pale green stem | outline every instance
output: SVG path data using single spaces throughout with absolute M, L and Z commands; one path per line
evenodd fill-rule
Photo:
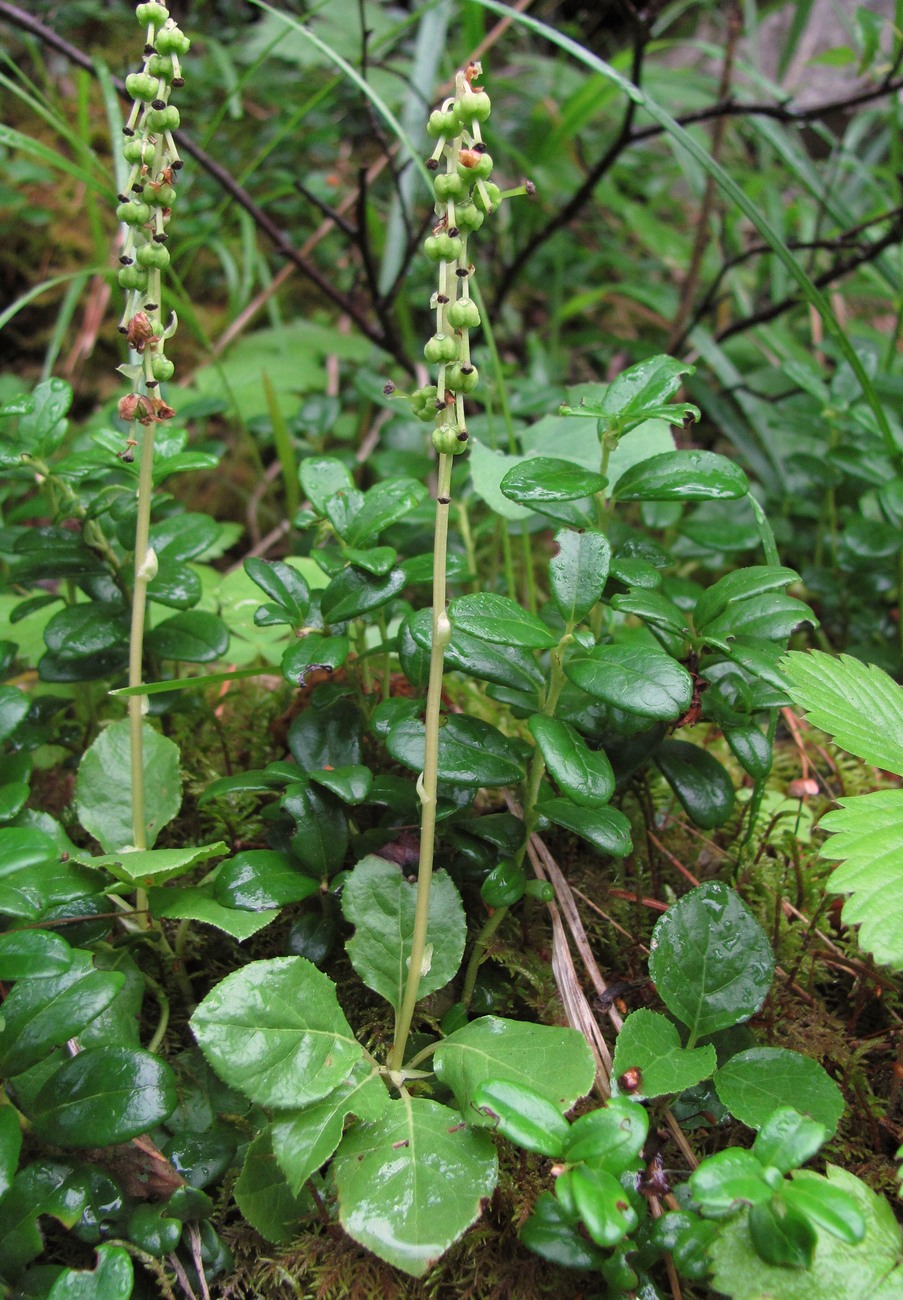
M 138 492 L 130 641 L 128 686 L 134 688 L 143 685 L 143 647 L 148 585 L 153 576 L 149 562 L 149 540 L 155 424 L 152 420 L 144 429 L 141 446 Z M 136 849 L 143 850 L 147 848 L 144 802 L 143 757 L 143 719 L 146 700 L 142 695 L 129 696 L 131 794 L 133 833 L 133 842 Z M 139 889 L 136 894 L 139 922 L 143 928 L 148 928 L 146 891 Z
M 402 1005 L 397 1014 L 393 1046 L 388 1059 L 389 1068 L 395 1072 L 401 1069 L 420 986 L 426 945 L 435 839 L 438 775 L 438 750 L 444 654 L 452 631 L 446 610 L 446 567 L 449 512 L 453 456 L 439 455 L 434 552 L 433 581 L 432 637 L 425 723 L 424 768 L 417 786 L 422 808 L 417 894 L 411 950 Z

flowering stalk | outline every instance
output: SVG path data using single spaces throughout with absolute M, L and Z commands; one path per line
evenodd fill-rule
M 413 411 L 422 420 L 433 423 L 432 443 L 439 456 L 433 578 L 432 638 L 426 711 L 424 769 L 417 784 L 422 810 L 417 895 L 412 946 L 403 1001 L 397 1017 L 389 1067 L 400 1075 L 424 966 L 436 827 L 440 709 L 445 649 L 452 633 L 446 610 L 446 560 L 453 457 L 466 450 L 467 439 L 464 400 L 477 386 L 479 375 L 471 360 L 470 331 L 480 325 L 480 312 L 470 296 L 470 279 L 475 271 L 468 258 L 468 238 L 500 203 L 500 189 L 489 181 L 493 162 L 482 139 L 481 126 L 490 115 L 490 96 L 473 82 L 481 73 L 481 66 L 474 62 L 456 76 L 456 94 L 430 115 L 428 130 L 437 143 L 427 165 L 435 173 L 436 223 L 424 246 L 427 256 L 438 265 L 438 287 L 429 304 L 435 315 L 435 331 L 424 347 L 426 362 L 437 366 L 437 382 L 415 391 L 410 398 Z
M 175 176 L 182 165 L 171 134 L 179 125 L 179 110 L 169 102 L 172 89 L 184 85 L 180 60 L 191 44 L 161 3 L 138 3 L 136 13 L 145 33 L 142 71 L 128 75 L 125 85 L 134 102 L 124 129 L 124 156 L 130 168 L 124 192 L 120 194 L 117 216 L 126 228 L 118 280 L 125 292 L 125 307 L 119 326 L 131 349 L 131 362 L 118 368 L 131 382 L 132 391 L 119 402 L 119 416 L 131 425 L 122 460 L 131 462 L 136 446 L 140 452 L 128 686 L 135 688 L 142 684 L 142 660 L 147 588 L 157 572 L 157 559 L 149 543 L 154 437 L 157 422 L 171 418 L 175 413 L 159 394 L 159 384 L 171 380 L 175 367 L 164 351 L 178 324 L 173 313 L 168 325 L 163 325 L 162 273 L 170 263 L 166 231 L 175 199 Z M 129 697 L 133 842 L 138 850 L 146 847 L 144 807 L 142 725 L 147 697 L 135 695 Z

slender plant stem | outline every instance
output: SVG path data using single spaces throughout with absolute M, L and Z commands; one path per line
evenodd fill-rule
M 389 1068 L 395 1072 L 401 1069 L 420 986 L 426 945 L 435 840 L 438 774 L 438 748 L 445 649 L 452 633 L 446 609 L 446 559 L 453 456 L 442 454 L 439 458 L 434 550 L 433 583 L 432 638 L 426 711 L 424 768 L 418 783 L 422 811 L 421 820 L 420 851 L 413 936 L 403 1001 L 397 1016 L 393 1046 L 388 1059 Z
M 143 645 L 147 598 L 147 587 L 153 576 L 154 565 L 149 545 L 155 422 L 151 421 L 144 428 L 141 444 L 134 565 L 128 683 L 130 688 L 141 687 L 143 675 Z M 134 847 L 140 851 L 147 848 L 144 801 L 143 752 L 142 728 L 146 701 L 143 695 L 129 696 L 131 797 Z M 146 892 L 138 889 L 136 897 L 139 921 L 144 929 L 148 926 Z

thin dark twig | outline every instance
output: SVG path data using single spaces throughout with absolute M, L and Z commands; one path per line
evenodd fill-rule
M 341 292 L 319 268 L 296 249 L 266 212 L 262 210 L 231 174 L 182 131 L 174 133 L 179 147 L 194 159 L 251 217 L 258 229 L 267 236 L 277 253 L 293 263 L 336 306 L 353 321 L 365 336 L 392 355 L 407 371 L 412 372 L 411 360 L 390 345 L 386 331 L 373 324 L 349 296 Z M 42 23 L 6 0 L 0 0 L 0 16 L 65 55 L 74 64 L 94 74 L 95 68 L 90 58 Z M 129 98 L 122 80 L 114 76 L 111 80 L 118 93 L 125 98 Z
M 301 180 L 297 179 L 293 182 L 295 189 L 346 235 L 351 239 L 355 239 L 357 235 L 356 229 L 341 212 L 334 208 L 312 191 Z
M 840 260 L 812 280 L 816 287 L 823 288 L 848 275 L 859 267 L 874 260 L 886 249 L 898 243 L 903 235 L 903 221 L 897 219 L 887 234 L 845 260 Z M 737 321 L 716 334 L 716 341 L 721 342 L 738 333 L 771 320 L 802 302 L 798 295 L 789 295 L 779 301 L 771 304 Z
M 369 235 L 367 217 L 367 200 L 368 196 L 366 167 L 361 166 L 358 175 L 358 188 L 356 200 L 356 217 L 357 221 L 356 244 L 360 252 L 363 267 L 370 293 L 377 311 L 381 310 L 382 305 L 378 282 L 378 272 L 374 263 Z

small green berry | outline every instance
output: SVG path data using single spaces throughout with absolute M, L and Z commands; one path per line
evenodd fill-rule
M 128 225 L 133 226 L 140 226 L 149 221 L 151 214 L 151 208 L 144 202 L 125 202 L 117 205 L 116 214 L 118 219 Z
M 121 268 L 118 274 L 118 282 L 121 287 L 128 290 L 146 290 L 148 283 L 148 273 L 146 269 L 134 265 Z
M 466 450 L 467 437 L 466 433 L 462 436 L 462 431 L 455 425 L 444 424 L 434 428 L 432 435 L 432 443 L 434 448 L 438 453 L 448 455 L 458 455 Z
M 496 210 L 501 200 L 501 191 L 499 187 L 491 182 L 486 182 L 485 187 L 488 196 L 489 208 L 487 209 L 486 203 L 479 187 L 474 191 L 474 202 L 484 213 Z
M 185 55 L 190 47 L 190 40 L 176 25 L 166 27 L 157 33 L 155 40 L 155 45 L 159 55 L 170 55 L 174 54 L 178 56 Z
M 479 373 L 475 366 L 463 366 L 457 363 L 446 370 L 446 385 L 453 392 L 459 392 L 467 394 L 475 390 L 479 382 Z
M 475 303 L 469 299 L 462 299 L 452 304 L 447 310 L 446 317 L 449 324 L 455 329 L 468 328 L 477 328 L 481 322 L 480 313 Z
M 450 199 L 454 201 L 465 198 L 468 192 L 468 186 L 466 180 L 460 175 L 456 173 L 446 173 L 436 177 L 434 181 L 434 190 L 438 200 L 444 202 Z
M 175 370 L 174 363 L 165 356 L 158 356 L 153 358 L 152 365 L 152 370 L 154 378 L 159 381 L 167 381 L 172 378 Z
M 424 348 L 424 357 L 429 364 L 445 364 L 453 362 L 457 359 L 458 351 L 458 343 L 453 337 L 438 332 L 427 342 Z
M 164 245 L 153 242 L 148 242 L 137 249 L 136 258 L 140 266 L 164 270 L 170 263 L 170 255 L 168 250 Z
M 463 124 L 468 125 L 474 121 L 485 122 L 491 114 L 491 103 L 489 95 L 484 91 L 478 91 L 465 94 L 456 101 L 455 108 L 457 117 Z
M 127 76 L 125 84 L 127 92 L 134 100 L 149 101 L 155 98 L 158 80 L 146 73 L 132 73 Z
M 152 0 L 152 2 L 139 4 L 136 9 L 136 15 L 140 24 L 144 26 L 151 24 L 156 28 L 161 27 L 169 17 L 169 12 L 165 6 Z

